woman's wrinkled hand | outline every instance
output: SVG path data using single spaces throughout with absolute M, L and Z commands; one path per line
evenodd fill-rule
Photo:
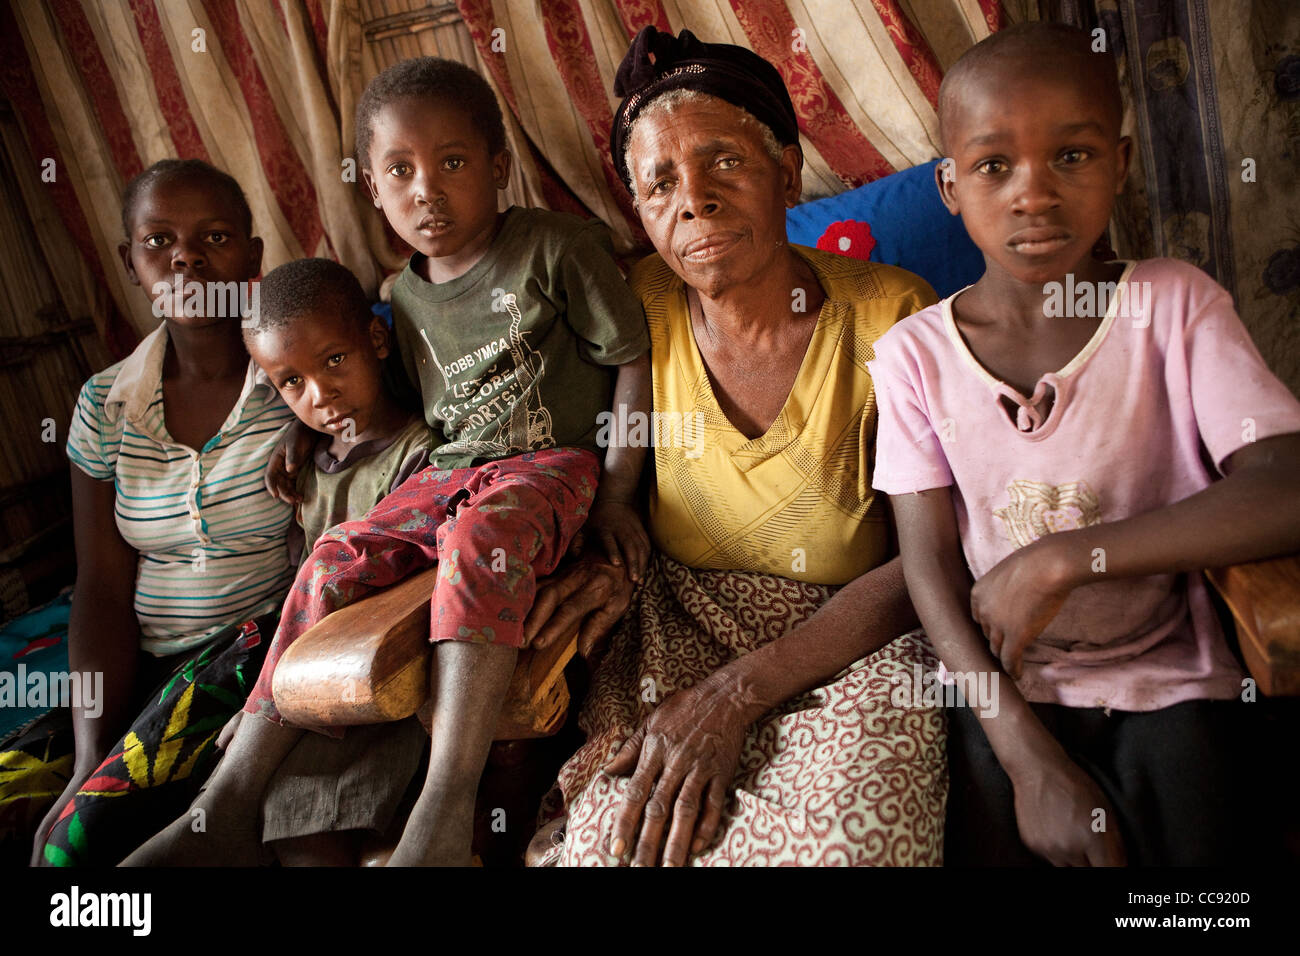
M 1032 773 L 1013 779 L 1015 812 L 1020 836 L 1026 847 L 1055 866 L 1123 866 L 1126 862 L 1125 849 L 1113 808 L 1094 780 L 1081 768 L 1062 753 L 1059 757 L 1037 766 Z
M 264 473 L 264 484 L 269 494 L 287 504 L 298 505 L 302 500 L 296 489 L 299 468 L 306 462 L 318 434 L 296 418 L 286 428 L 270 457 Z
M 630 850 L 632 866 L 653 866 L 662 857 L 663 866 L 684 866 L 689 856 L 704 851 L 718 834 L 730 786 L 738 766 L 748 724 L 739 694 L 727 682 L 710 679 L 665 699 L 604 768 L 608 774 L 632 776 L 616 815 L 609 851 L 622 860 Z
M 541 648 L 568 637 L 578 630 L 578 654 L 593 663 L 603 651 L 611 630 L 629 607 L 635 588 L 624 567 L 614 565 L 594 555 L 589 554 L 540 582 L 533 605 L 524 623 L 526 646 Z
M 1053 535 L 1010 554 L 974 584 L 971 591 L 971 614 L 989 641 L 991 651 L 999 660 L 1004 670 L 1015 680 L 1021 677 L 1023 652 L 1046 628 L 1059 611 L 1076 584 L 1060 557 L 1060 551 L 1051 547 Z

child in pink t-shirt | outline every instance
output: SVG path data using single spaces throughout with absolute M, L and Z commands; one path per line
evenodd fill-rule
M 952 712 L 949 750 L 953 782 L 947 841 L 948 862 L 1092 864 L 1218 862 L 1259 850 L 1236 826 L 1233 761 L 1245 753 L 1230 728 L 1243 718 L 1243 678 L 1197 570 L 1300 550 L 1300 403 L 1265 367 L 1222 288 L 1194 266 L 1167 259 L 1118 264 L 1092 258 L 1126 174 L 1132 144 L 1120 134 L 1121 104 L 1112 59 L 1091 51 L 1088 34 L 1058 26 L 1033 25 L 996 34 L 967 53 L 946 76 L 940 95 L 940 125 L 948 158 L 939 170 L 939 191 L 985 255 L 986 273 L 975 285 L 904 321 L 879 341 L 871 368 L 881 410 L 874 485 L 892 497 L 909 591 L 930 640 L 959 687 L 995 690 Z

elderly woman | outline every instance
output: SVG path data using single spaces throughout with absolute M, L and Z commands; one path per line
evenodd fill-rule
M 919 637 L 903 633 L 916 626 L 884 508 L 870 487 L 876 405 L 866 366 L 874 341 L 894 323 L 936 300 L 926 283 L 901 270 L 789 245 L 783 211 L 800 197 L 802 161 L 795 114 L 784 84 L 771 64 L 741 47 L 701 43 L 685 30 L 678 38 L 645 28 L 617 72 L 616 92 L 624 98 L 613 129 L 613 153 L 657 254 L 638 264 L 629 280 L 643 301 L 651 331 L 654 408 L 661 424 L 655 446 L 649 527 L 658 551 L 634 599 L 621 569 L 587 559 L 543 590 L 528 624 L 544 638 L 581 622 L 586 647 L 623 614 L 597 670 L 580 720 L 589 740 L 560 771 L 555 821 L 535 838 L 529 862 L 571 864 L 939 864 L 946 788 L 943 714 L 911 703 L 913 674 L 936 666 Z

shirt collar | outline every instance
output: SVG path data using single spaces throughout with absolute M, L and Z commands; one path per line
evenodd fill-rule
M 133 423 L 140 421 L 145 411 L 153 402 L 160 388 L 162 367 L 168 340 L 166 326 L 163 322 L 154 331 L 147 335 L 121 365 L 105 401 L 105 415 L 111 421 L 121 416 Z
M 122 363 L 105 402 L 105 415 L 111 422 L 122 416 L 133 424 L 142 424 L 147 411 L 160 395 L 162 370 L 169 338 L 164 322 L 143 339 L 133 352 Z M 266 373 L 250 359 L 243 387 L 232 414 L 239 415 L 247 399 L 255 389 L 275 391 Z

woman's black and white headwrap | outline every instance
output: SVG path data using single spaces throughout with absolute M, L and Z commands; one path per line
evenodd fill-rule
M 719 98 L 745 110 L 771 129 L 781 146 L 798 143 L 797 117 L 787 89 L 777 69 L 763 57 L 738 45 L 701 43 L 688 29 L 675 37 L 648 25 L 638 33 L 617 71 L 614 93 L 624 98 L 614 119 L 611 147 L 614 163 L 630 192 L 633 188 L 628 176 L 625 157 L 632 126 L 639 112 L 658 95 L 677 89 L 688 89 Z

